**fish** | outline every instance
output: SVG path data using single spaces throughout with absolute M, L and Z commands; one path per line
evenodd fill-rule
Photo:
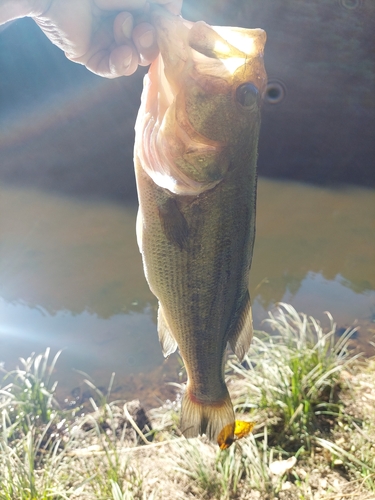
M 224 374 L 227 343 L 241 361 L 249 348 L 253 333 L 250 297 L 248 286 L 255 234 L 256 190 L 257 178 L 256 167 L 261 105 L 266 79 L 263 57 L 266 35 L 263 30 L 226 27 L 212 27 L 202 21 L 190 22 L 155 5 L 150 14 L 155 29 L 160 53 L 145 76 L 141 102 L 135 126 L 134 162 L 139 205 L 136 229 L 146 279 L 151 290 L 158 300 L 157 330 L 164 356 L 168 356 L 178 348 L 187 372 L 187 382 L 181 405 L 180 429 L 187 438 L 203 434 L 215 442 L 224 426 L 231 426 L 225 435 L 234 437 L 235 417 Z

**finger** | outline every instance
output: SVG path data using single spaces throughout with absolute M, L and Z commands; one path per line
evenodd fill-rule
M 114 48 L 111 53 L 109 63 L 111 73 L 114 77 L 121 76 L 128 76 L 132 74 L 137 70 L 139 62 L 138 54 L 134 46 L 125 45 L 121 45 Z
M 114 78 L 114 75 L 111 74 L 109 63 L 109 57 L 110 53 L 108 50 L 104 49 L 94 53 L 87 61 L 83 63 L 89 70 L 98 75 L 103 77 L 110 78 Z M 81 62 L 77 60 L 76 62 Z
M 135 72 L 138 66 L 138 55 L 136 52 L 135 48 L 128 45 L 123 45 L 112 48 L 112 50 L 109 49 L 97 51 L 91 56 L 89 60 L 84 63 L 87 68 L 94 73 L 100 76 L 108 78 L 116 78 L 116 77 L 129 75 Z
M 130 41 L 132 37 L 133 26 L 134 24 L 133 16 L 128 12 L 122 12 L 117 15 L 114 21 L 114 25 L 113 27 L 115 40 L 118 45 L 123 44 Z
M 114 23 L 114 37 L 117 44 L 122 45 L 129 44 L 134 45 L 139 54 L 139 65 L 148 65 L 155 59 L 158 53 L 158 49 L 156 39 L 156 35 L 154 27 L 150 24 L 145 22 L 139 23 L 133 30 L 134 22 L 133 16 L 127 12 L 122 12 L 116 16 Z
M 139 53 L 140 57 L 139 65 L 148 65 L 156 58 L 159 51 L 157 44 L 156 37 L 156 33 L 155 29 L 150 23 L 143 22 L 134 27 L 132 37 L 134 44 Z

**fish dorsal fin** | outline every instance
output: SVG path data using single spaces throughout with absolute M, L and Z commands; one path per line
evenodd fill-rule
M 163 352 L 164 357 L 168 357 L 171 354 L 176 351 L 177 347 L 177 342 L 173 337 L 167 325 L 161 305 L 159 302 L 158 317 L 158 332 L 159 340 L 161 344 Z
M 232 325 L 228 340 L 231 348 L 241 362 L 242 360 L 249 349 L 253 335 L 252 314 L 249 292 L 247 290 L 245 297 L 244 297 L 239 310 L 236 315 L 235 323 Z

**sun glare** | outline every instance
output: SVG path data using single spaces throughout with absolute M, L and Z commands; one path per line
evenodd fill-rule
M 232 28 L 224 27 L 214 27 L 214 28 L 217 33 L 230 44 L 245 53 L 249 56 L 254 55 L 256 51 L 256 47 L 254 37 L 243 31 L 238 31 Z M 224 52 L 228 52 L 229 49 L 223 50 L 222 46 L 224 45 L 222 42 L 218 41 L 214 44 L 216 49 L 216 44 L 221 44 L 217 48 Z
M 237 69 L 245 63 L 245 58 L 241 58 L 235 57 L 237 58 L 227 58 L 219 59 L 222 63 L 230 73 L 232 75 L 234 74 Z

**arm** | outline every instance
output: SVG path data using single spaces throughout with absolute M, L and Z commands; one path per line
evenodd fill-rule
M 157 56 L 158 52 L 154 28 L 150 23 L 142 21 L 147 15 L 148 2 L 144 0 L 0 0 L 0 24 L 22 17 L 30 17 L 34 20 L 53 43 L 63 50 L 68 58 L 73 61 L 84 65 L 91 71 L 101 76 L 112 78 L 133 74 L 139 65 L 147 65 Z M 150 0 L 156 3 L 164 4 L 167 9 L 175 13 L 180 11 L 182 0 Z
M 30 0 L 0 0 L 0 25 L 12 20 L 19 18 L 31 16 L 40 14 L 43 11 L 39 9 L 37 5 L 33 6 L 34 2 Z M 40 4 L 42 2 L 37 2 Z

